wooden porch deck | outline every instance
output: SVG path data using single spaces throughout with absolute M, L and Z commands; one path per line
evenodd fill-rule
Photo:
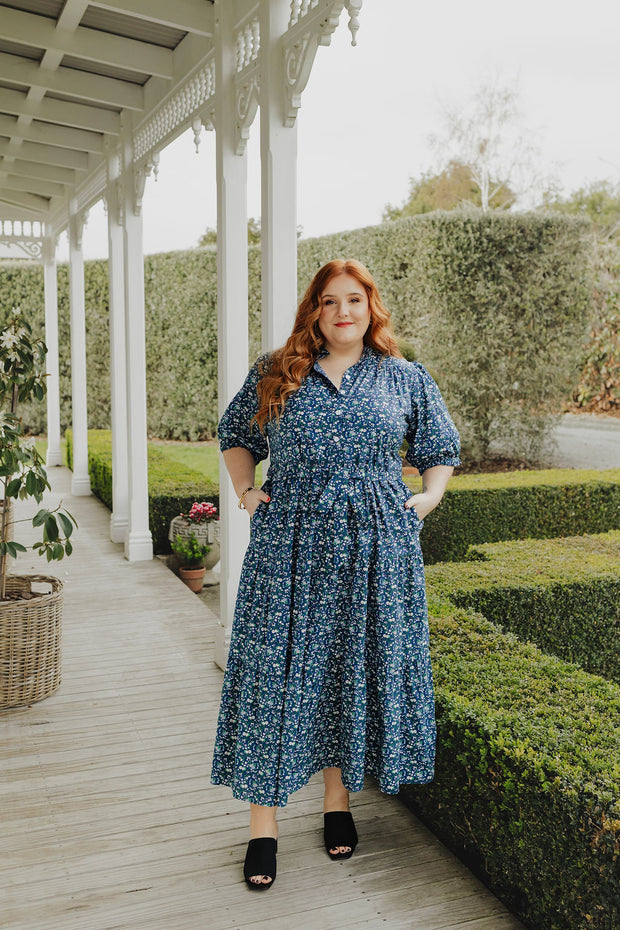
M 362 840 L 352 860 L 332 864 L 322 849 L 320 775 L 294 797 L 280 815 L 279 870 L 276 886 L 265 894 L 252 892 L 240 881 L 247 831 L 246 805 L 232 800 L 228 790 L 209 785 L 210 756 L 222 677 L 211 658 L 215 617 L 160 561 L 129 565 L 108 537 L 109 512 L 94 498 L 71 498 L 69 472 L 51 468 L 55 499 L 61 496 L 80 524 L 73 557 L 50 567 L 65 582 L 64 681 L 56 695 L 31 707 L 0 712 L 2 855 L 0 862 L 0 925 L 7 930 L 207 930 L 259 928 L 417 928 L 421 930 L 517 930 L 522 924 L 396 799 L 382 795 L 371 784 L 351 801 Z M 43 562 L 23 558 L 19 571 L 42 571 Z

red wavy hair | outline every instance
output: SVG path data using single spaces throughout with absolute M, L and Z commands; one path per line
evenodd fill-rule
M 390 323 L 390 313 L 382 303 L 376 284 L 367 268 L 354 259 L 342 260 L 331 260 L 319 269 L 309 286 L 298 308 L 292 332 L 285 345 L 274 351 L 262 362 L 261 375 L 258 385 L 259 409 L 254 419 L 262 431 L 267 421 L 273 418 L 279 419 L 289 396 L 298 390 L 314 364 L 320 351 L 324 345 L 324 339 L 319 326 L 322 304 L 322 295 L 331 279 L 339 274 L 348 274 L 355 278 L 364 288 L 368 298 L 371 322 L 364 336 L 364 342 L 384 356 L 402 357 L 397 345 Z

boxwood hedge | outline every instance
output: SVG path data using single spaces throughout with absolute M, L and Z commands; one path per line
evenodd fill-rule
M 427 786 L 402 786 L 401 797 L 452 848 L 459 853 L 526 924 L 538 930 L 615 930 L 620 924 L 620 687 L 539 651 L 535 645 L 523 643 L 472 612 L 439 602 L 439 616 L 431 620 L 431 644 L 436 690 L 438 741 L 435 780 Z
M 580 343 L 587 336 L 592 292 L 588 224 L 579 218 L 536 214 L 492 215 L 439 212 L 299 242 L 298 256 L 299 292 L 303 292 L 317 268 L 328 259 L 354 256 L 369 264 L 393 317 L 396 332 L 411 343 L 416 357 L 434 372 L 460 429 L 468 456 L 476 458 L 492 443 L 538 455 L 551 410 L 560 407 L 576 380 Z M 146 347 L 149 434 L 163 438 L 204 439 L 213 437 L 217 420 L 217 374 L 216 251 L 213 247 L 145 257 Z M 110 426 L 108 263 L 96 260 L 85 265 L 88 419 L 91 427 L 106 428 Z M 44 312 L 42 268 L 37 263 L 0 261 L 0 319 L 18 303 L 42 331 Z M 67 265 L 58 266 L 61 420 L 64 427 L 71 423 L 69 311 Z M 249 254 L 249 364 L 260 352 L 260 248 L 252 247 Z M 45 405 L 24 410 L 25 422 L 35 432 L 45 431 Z M 292 322 L 295 308 L 282 308 Z
M 620 530 L 600 535 L 539 540 L 526 540 L 482 545 L 469 552 L 471 558 L 480 560 L 454 564 L 440 563 L 428 567 L 426 574 L 429 593 L 447 598 L 458 607 L 470 607 L 481 613 L 488 619 L 517 634 L 521 640 L 532 640 L 542 649 L 620 683 Z
M 460 561 L 465 557 L 470 545 L 514 539 L 539 538 L 604 532 L 613 529 L 620 529 L 620 468 L 601 471 L 588 470 L 551 469 L 453 477 L 440 506 L 427 517 L 421 537 L 422 550 L 427 564 L 442 561 Z M 420 478 L 406 477 L 406 481 L 414 491 L 420 487 Z

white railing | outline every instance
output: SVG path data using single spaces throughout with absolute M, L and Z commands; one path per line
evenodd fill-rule
M 40 239 L 44 236 L 42 223 L 38 221 L 18 220 L 6 220 L 0 220 L 0 237 L 4 239 L 28 239 Z
M 258 17 L 256 17 L 243 25 L 236 34 L 235 42 L 236 64 L 236 70 L 238 74 L 254 61 L 258 59 L 260 47 L 260 30 Z
M 320 0 L 291 0 L 291 14 L 289 22 L 289 28 L 293 26 L 312 9 L 319 5 Z

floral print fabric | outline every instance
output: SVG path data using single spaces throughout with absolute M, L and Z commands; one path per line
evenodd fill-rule
M 252 518 L 249 546 L 243 563 L 217 730 L 212 771 L 212 783 L 230 785 L 236 798 L 264 805 L 285 806 L 289 795 L 325 766 L 340 766 L 345 787 L 361 791 L 365 772 L 374 775 L 382 792 L 397 793 L 402 783 L 426 783 L 434 777 L 435 723 L 423 565 L 419 541 L 421 525 L 414 510 L 403 507 L 411 492 L 403 481 L 399 452 L 404 436 L 408 442 L 407 460 L 421 471 L 438 464 L 459 465 L 459 437 L 435 383 L 422 365 L 380 355 L 366 345 L 359 361 L 345 372 L 339 390 L 322 370 L 319 358 L 298 391 L 289 398 L 279 422 L 269 421 L 265 436 L 250 422 L 257 410 L 258 360 L 221 419 L 218 430 L 221 449 L 245 446 L 258 462 L 270 455 L 270 465 L 264 487 L 272 501 L 260 503 Z

